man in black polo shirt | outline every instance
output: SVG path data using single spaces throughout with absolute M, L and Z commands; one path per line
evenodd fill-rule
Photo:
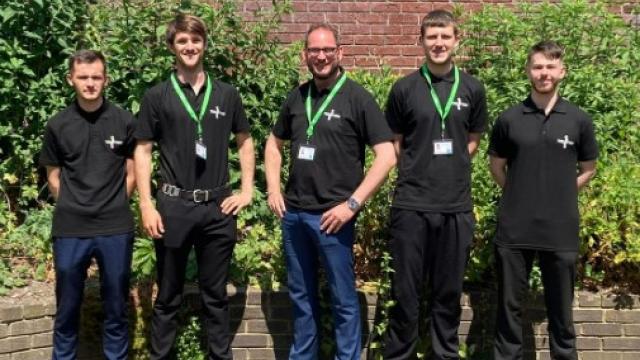
M 590 116 L 558 95 L 558 87 L 565 74 L 562 48 L 553 41 L 544 41 L 532 46 L 528 56 L 526 69 L 531 85 L 531 94 L 527 99 L 503 112 L 493 126 L 489 151 L 491 172 L 496 182 L 503 190 L 498 215 L 498 225 L 496 237 L 496 258 L 499 282 L 499 298 L 494 356 L 498 359 L 522 359 L 522 299 L 528 287 L 528 277 L 537 253 L 542 276 L 547 312 L 551 355 L 553 359 L 577 359 L 572 314 L 574 282 L 579 244 L 578 232 L 579 220 L 577 197 L 579 189 L 586 185 L 595 173 L 595 161 L 599 153 Z
M 68 82 L 74 88 L 76 101 L 47 122 L 39 164 L 46 167 L 49 190 L 56 200 L 52 229 L 54 262 L 56 274 L 56 312 L 53 341 L 53 359 L 75 359 L 78 339 L 79 314 L 87 271 L 93 257 L 99 266 L 104 313 L 103 332 L 103 355 L 108 360 L 126 359 L 129 345 L 128 337 L 127 305 L 134 224 L 128 201 L 134 186 L 133 159 L 133 115 L 103 98 L 103 91 L 108 81 L 104 56 L 97 51 L 81 50 L 70 56 Z
M 390 244 L 394 270 L 392 288 L 392 295 L 396 303 L 392 310 L 384 353 L 386 359 L 406 359 L 414 357 L 418 333 L 419 299 L 426 278 L 430 297 L 430 329 L 433 358 L 438 359 L 458 359 L 458 329 L 461 309 L 459 304 L 466 265 L 473 236 L 474 220 L 471 197 L 471 159 L 479 144 L 486 121 L 486 98 L 483 85 L 476 79 L 458 69 L 453 62 L 452 54 L 459 41 L 456 23 L 450 12 L 437 10 L 426 15 L 422 22 L 420 39 L 426 55 L 426 63 L 418 70 L 399 80 L 393 87 L 387 103 L 387 119 L 396 136 L 395 145 L 399 163 L 399 172 L 391 211 Z
M 318 265 L 323 265 L 330 288 L 337 347 L 334 359 L 347 360 L 360 360 L 361 331 L 358 301 L 353 270 L 353 256 L 354 226 L 357 213 L 361 206 L 377 189 L 395 163 L 391 133 L 378 106 L 372 96 L 358 84 L 349 79 L 340 65 L 342 50 L 336 28 L 327 24 L 316 24 L 307 31 L 303 57 L 314 78 L 291 92 L 283 105 L 277 122 L 266 144 L 265 159 L 269 206 L 282 221 L 283 239 L 288 275 L 288 290 L 293 304 L 294 324 L 294 336 L 289 358 L 298 360 L 317 359 L 319 342 Z M 290 141 L 290 157 L 289 176 L 284 197 L 281 192 L 282 149 L 285 141 Z M 365 145 L 371 145 L 376 159 L 364 177 Z
M 151 346 L 151 359 L 165 359 L 170 357 L 176 334 L 176 316 L 181 304 L 185 273 L 189 253 L 194 247 L 198 266 L 198 278 L 208 336 L 209 359 L 231 359 L 227 289 L 228 269 L 236 239 L 236 214 L 251 202 L 253 188 L 254 154 L 249 127 L 239 94 L 232 86 L 210 77 L 203 69 L 203 59 L 207 38 L 205 25 L 199 18 L 187 15 L 180 15 L 168 25 L 166 37 L 169 48 L 175 55 L 176 71 L 171 74 L 169 79 L 151 88 L 144 96 L 135 135 L 138 142 L 135 152 L 136 170 L 143 227 L 156 241 L 158 295 L 153 307 Z M 232 196 L 229 186 L 228 155 L 230 133 L 236 134 L 241 170 L 241 192 Z M 152 203 L 150 182 L 152 142 L 159 144 L 161 181 L 157 197 L 158 211 Z

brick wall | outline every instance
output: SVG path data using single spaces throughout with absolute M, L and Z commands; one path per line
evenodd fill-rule
M 580 360 L 640 360 L 640 301 L 637 295 L 579 292 L 574 300 L 574 316 Z M 286 359 L 291 339 L 290 302 L 286 291 L 262 292 L 255 288 L 230 288 L 231 308 L 234 359 L 240 360 L 267 359 Z M 49 299 L 48 303 L 37 305 L 21 305 L 0 307 L 0 360 L 38 360 L 50 358 L 51 342 L 54 308 L 53 299 Z M 461 302 L 463 309 L 459 334 L 460 340 L 472 354 L 480 355 L 490 353 L 493 336 L 496 298 L 494 293 L 486 290 L 471 290 L 466 293 Z M 531 296 L 524 317 L 525 360 L 550 360 L 544 307 L 541 295 Z M 376 314 L 376 295 L 360 293 L 365 345 Z M 92 344 L 83 339 L 100 339 L 96 337 L 81 336 L 80 360 L 101 359 L 99 344 Z M 196 310 L 200 305 L 196 288 L 188 286 L 184 297 L 188 306 Z
M 419 25 L 422 17 L 429 11 L 442 8 L 451 9 L 454 2 L 468 10 L 476 10 L 487 4 L 512 4 L 520 0 L 465 0 L 459 1 L 435 0 L 388 0 L 366 1 L 344 0 L 340 1 L 330 0 L 292 0 L 294 13 L 283 18 L 280 31 L 277 35 L 282 42 L 287 43 L 303 39 L 304 34 L 311 23 L 328 22 L 337 26 L 341 34 L 345 50 L 343 65 L 349 68 L 353 67 L 375 69 L 383 64 L 387 64 L 403 72 L 414 70 L 423 60 L 423 53 L 418 45 Z M 611 11 L 629 17 L 634 6 L 640 5 L 640 0 L 611 0 Z M 242 1 L 241 6 L 246 18 L 251 20 L 253 11 L 270 6 L 271 2 L 266 0 L 254 1 Z M 635 23 L 640 23 L 637 18 Z

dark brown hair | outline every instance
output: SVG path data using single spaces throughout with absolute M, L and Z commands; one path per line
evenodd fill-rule
M 424 37 L 427 28 L 432 27 L 446 27 L 452 25 L 454 29 L 454 33 L 457 38 L 459 30 L 457 26 L 456 20 L 451 12 L 444 10 L 440 9 L 429 12 L 423 19 L 421 25 L 421 36 Z
M 107 68 L 106 61 L 104 56 L 101 52 L 94 50 L 84 50 L 79 50 L 72 54 L 68 59 L 68 67 L 69 73 L 73 72 L 76 63 L 81 63 L 90 64 L 99 61 L 103 64 L 104 68 L 104 72 L 106 75 Z
M 327 23 L 317 23 L 310 26 L 305 36 L 305 49 L 307 48 L 308 44 L 308 39 L 311 33 L 315 31 L 315 30 L 322 29 L 332 32 L 336 42 L 336 46 L 340 46 L 340 39 L 338 30 L 334 26 Z
M 169 47 L 172 47 L 175 37 L 178 32 L 184 32 L 196 34 L 202 37 L 206 45 L 207 41 L 207 31 L 206 26 L 202 20 L 198 17 L 192 15 L 184 14 L 178 14 L 175 19 L 168 24 L 165 36 L 166 38 L 166 42 Z
M 564 50 L 561 45 L 554 41 L 549 40 L 545 40 L 537 43 L 530 48 L 527 58 L 527 65 L 529 65 L 531 61 L 533 56 L 538 53 L 542 53 L 546 57 L 553 60 L 558 59 L 562 61 L 564 54 Z

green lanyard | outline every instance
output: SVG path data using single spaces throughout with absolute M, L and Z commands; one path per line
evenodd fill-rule
M 427 69 L 426 65 L 421 66 L 421 72 L 426 79 L 429 85 L 430 89 L 430 93 L 437 111 L 440 116 L 441 120 L 441 137 L 444 138 L 445 128 L 445 120 L 449 113 L 451 109 L 455 95 L 456 95 L 459 85 L 459 72 L 458 68 L 454 65 L 454 82 L 443 111 L 442 106 L 438 96 L 432 84 L 431 78 Z
M 309 123 L 306 133 L 307 135 L 307 143 L 313 135 L 315 126 L 321 117 L 324 111 L 329 104 L 333 99 L 339 90 L 343 85 L 347 78 L 346 73 L 344 73 L 337 82 L 316 113 L 312 116 L 311 95 L 311 83 L 309 84 L 308 93 L 306 100 L 306 112 Z
M 203 131 L 202 128 L 202 119 L 204 118 L 212 91 L 212 87 L 210 78 L 207 74 L 207 83 L 204 97 L 203 102 L 200 107 L 199 116 L 197 116 L 193 108 L 179 85 L 174 72 L 171 77 L 172 84 L 174 89 L 178 96 L 184 108 L 187 112 L 191 118 L 197 125 L 197 129 L 198 139 L 202 140 Z

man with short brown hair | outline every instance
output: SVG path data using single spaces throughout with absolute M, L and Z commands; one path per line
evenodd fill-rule
M 575 331 L 573 326 L 572 309 L 574 284 L 579 245 L 578 191 L 587 184 L 594 175 L 598 149 L 590 116 L 559 95 L 559 86 L 566 73 L 563 61 L 563 49 L 554 41 L 543 41 L 531 47 L 526 64 L 526 72 L 531 84 L 531 92 L 528 98 L 503 112 L 497 119 L 492 131 L 489 149 L 490 169 L 495 181 L 503 190 L 498 213 L 498 224 L 495 240 L 495 255 L 498 273 L 499 293 L 494 354 L 495 360 L 514 360 L 523 358 L 522 310 L 530 273 L 536 256 L 539 260 L 547 312 L 550 351 L 552 359 L 577 360 Z
M 127 301 L 128 297 L 134 223 L 128 200 L 135 185 L 133 169 L 133 114 L 105 100 L 104 90 L 108 82 L 105 58 L 100 52 L 82 49 L 70 57 L 67 81 L 75 92 L 76 101 L 47 122 L 39 163 L 47 169 L 48 188 L 56 201 L 52 227 L 54 266 L 56 273 L 56 314 L 54 327 L 52 359 L 57 360 L 76 359 L 80 310 L 87 271 L 93 257 L 97 262 L 100 275 L 100 287 L 104 310 L 103 335 L 103 354 L 107 360 L 123 360 L 127 358 L 129 346 Z
M 207 41 L 205 24 L 198 18 L 188 15 L 180 15 L 169 24 L 166 37 L 169 48 L 175 56 L 176 71 L 165 81 L 148 90 L 143 99 L 135 135 L 138 141 L 135 152 L 136 170 L 143 227 L 156 241 L 158 295 L 153 307 L 151 346 L 151 360 L 168 359 L 171 355 L 176 335 L 177 321 L 176 316 L 181 304 L 187 262 L 190 251 L 194 247 L 198 266 L 198 281 L 203 308 L 208 344 L 208 358 L 213 359 L 231 359 L 228 300 L 226 290 L 228 271 L 236 239 L 236 215 L 251 202 L 253 189 L 254 153 L 249 124 L 237 90 L 224 82 L 212 78 L 204 71 L 203 60 Z M 241 170 L 241 192 L 232 195 L 229 185 L 228 154 L 230 137 L 233 132 L 237 144 Z M 151 196 L 152 146 L 155 141 L 159 145 L 161 182 L 157 194 L 157 211 Z
M 461 311 L 460 302 L 465 270 L 472 241 L 475 222 L 471 197 L 471 160 L 478 147 L 487 119 L 485 88 L 477 79 L 458 69 L 453 60 L 453 54 L 459 42 L 457 24 L 451 13 L 444 10 L 436 10 L 427 14 L 422 21 L 420 41 L 425 53 L 426 62 L 421 68 L 396 82 L 389 95 L 386 114 L 391 128 L 396 135 L 394 143 L 398 157 L 398 177 L 391 210 L 390 229 L 390 245 L 393 268 L 392 296 L 396 303 L 391 312 L 384 353 L 385 359 L 408 359 L 415 356 L 418 336 L 419 301 L 426 282 L 429 296 L 431 351 L 434 359 L 458 359 L 458 329 Z

